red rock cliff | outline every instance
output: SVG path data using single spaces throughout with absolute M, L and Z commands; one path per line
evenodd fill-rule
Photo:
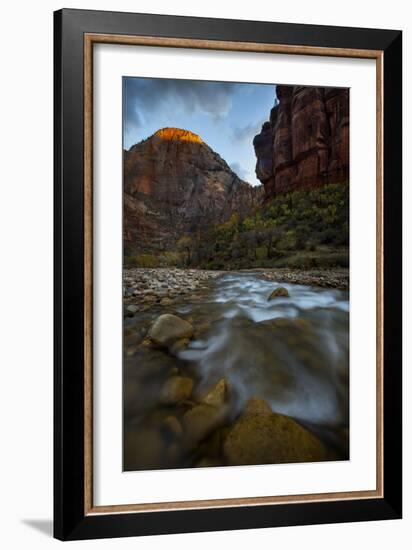
M 196 232 L 210 225 L 224 221 L 234 212 L 241 214 L 248 213 L 253 206 L 261 203 L 263 195 L 261 187 L 253 187 L 239 178 L 222 158 L 207 145 L 198 135 L 186 130 L 175 128 L 163 128 L 147 139 L 135 145 L 124 153 L 124 242 L 126 248 L 143 248 L 149 250 L 164 249 L 168 244 L 172 245 L 182 234 Z
M 264 123 L 260 134 L 255 137 L 253 142 L 257 159 L 256 170 L 257 177 L 264 185 L 266 198 L 270 198 L 279 193 L 301 188 L 317 187 L 329 183 L 346 182 L 349 177 L 349 89 L 297 86 L 287 86 L 279 85 L 276 89 L 279 104 L 272 108 L 269 121 Z

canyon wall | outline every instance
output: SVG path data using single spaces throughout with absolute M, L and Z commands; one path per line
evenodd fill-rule
M 348 182 L 349 176 L 349 89 L 277 85 L 276 92 L 279 103 L 271 109 L 269 121 L 263 124 L 260 134 L 256 135 L 253 142 L 257 159 L 256 170 L 257 177 L 264 185 L 266 200 L 280 193 L 303 188 L 319 187 L 328 183 Z

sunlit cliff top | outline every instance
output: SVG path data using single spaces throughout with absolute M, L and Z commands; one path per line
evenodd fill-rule
M 176 128 L 167 127 L 158 130 L 154 135 L 162 139 L 167 140 L 174 141 L 172 140 L 187 141 L 192 142 L 203 143 L 203 142 L 199 135 L 187 130 Z

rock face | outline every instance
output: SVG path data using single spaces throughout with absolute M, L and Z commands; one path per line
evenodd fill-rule
M 249 212 L 251 207 L 261 203 L 263 195 L 263 188 L 251 186 L 240 179 L 229 167 L 225 161 L 194 133 L 176 128 L 163 128 L 149 138 L 131 147 L 128 151 L 124 151 L 124 240 L 126 248 L 132 248 L 137 242 L 140 249 L 154 250 L 164 248 L 166 243 L 172 243 L 184 233 L 192 233 L 211 223 L 219 223 L 229 218 L 233 212 Z
M 264 123 L 260 134 L 256 135 L 253 142 L 257 159 L 256 172 L 258 179 L 264 184 L 265 198 L 269 199 L 280 193 L 302 188 L 318 187 L 330 183 L 346 182 L 349 177 L 349 89 L 278 85 L 276 89 L 279 104 L 272 108 L 269 121 Z

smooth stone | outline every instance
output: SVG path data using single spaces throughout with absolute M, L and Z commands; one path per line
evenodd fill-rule
M 187 399 L 191 396 L 193 387 L 193 380 L 188 377 L 176 376 L 172 376 L 166 381 L 161 390 L 160 399 L 161 403 L 168 405 L 173 405 L 183 401 Z
M 322 442 L 314 435 L 291 418 L 277 413 L 269 414 L 252 414 L 242 415 L 239 420 L 235 423 L 226 438 L 223 447 L 223 452 L 228 465 L 249 465 L 306 462 L 316 462 L 328 459 L 328 454 Z
M 221 426 L 224 421 L 225 415 L 225 409 L 219 408 L 203 403 L 188 410 L 184 415 L 182 420 L 186 442 L 190 446 L 195 444 L 204 439 L 216 429 Z
M 268 298 L 268 300 L 271 300 L 278 297 L 289 297 L 289 293 L 287 289 L 284 287 L 278 287 L 272 291 Z
M 190 341 L 191 340 L 187 338 L 183 338 L 179 340 L 178 340 L 172 344 L 169 348 L 169 352 L 173 355 L 177 355 L 180 351 L 184 350 L 188 345 Z
M 157 318 L 149 330 L 148 336 L 155 344 L 166 348 L 178 340 L 185 338 L 192 338 L 194 330 L 191 324 L 177 316 L 172 314 L 163 314 Z
M 168 416 L 163 420 L 162 424 L 162 428 L 165 433 L 172 436 L 176 437 L 180 437 L 183 431 L 182 425 L 176 417 L 171 415 L 172 416 Z
M 153 294 L 146 294 L 142 299 L 143 303 L 150 303 L 155 302 L 157 301 L 157 297 Z
M 217 407 L 221 406 L 226 402 L 228 390 L 228 385 L 226 380 L 227 379 L 223 378 L 217 382 L 214 387 L 210 390 L 201 398 L 201 402 L 210 405 Z
M 243 412 L 243 416 L 252 415 L 272 415 L 272 410 L 269 405 L 264 399 L 256 397 L 252 397 L 247 401 Z
M 127 357 L 131 357 L 135 355 L 139 350 L 141 345 L 135 344 L 126 348 L 126 353 L 125 353 Z

